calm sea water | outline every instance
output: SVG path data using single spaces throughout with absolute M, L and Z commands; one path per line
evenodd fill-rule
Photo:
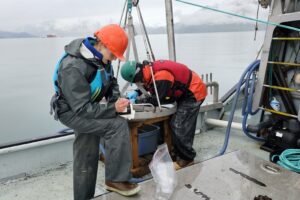
M 0 39 L 0 90 L 1 94 L 0 99 L 0 144 L 6 143 L 50 135 L 64 128 L 60 123 L 55 121 L 49 114 L 49 102 L 53 93 L 52 80 L 53 71 L 57 61 L 62 53 L 64 45 L 71 41 L 74 38 L 36 38 L 32 39 Z M 213 80 L 219 81 L 220 87 L 220 97 L 237 82 L 241 74 L 248 64 L 254 60 L 262 44 L 264 36 L 264 32 L 259 32 L 256 42 L 253 40 L 254 36 L 254 32 L 232 32 L 228 33 L 216 33 L 184 34 L 176 35 L 176 39 L 177 61 L 184 63 L 199 74 L 213 73 Z M 150 35 L 150 39 L 156 59 L 168 59 L 167 39 L 166 35 Z M 137 39 L 140 61 L 146 59 L 144 44 L 140 35 Z M 124 84 L 124 80 L 119 80 L 120 85 Z M 116 72 L 117 62 L 113 63 Z

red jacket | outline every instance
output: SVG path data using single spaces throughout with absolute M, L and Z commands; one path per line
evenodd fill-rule
M 152 66 L 154 75 L 155 82 L 158 90 L 159 97 L 161 101 L 167 101 L 172 99 L 177 100 L 183 95 L 192 96 L 198 101 L 203 100 L 207 95 L 206 86 L 198 75 L 186 66 L 182 64 L 168 60 L 160 60 L 152 62 Z M 151 77 L 150 67 L 148 65 L 143 68 L 144 84 L 147 90 L 154 94 L 153 83 Z

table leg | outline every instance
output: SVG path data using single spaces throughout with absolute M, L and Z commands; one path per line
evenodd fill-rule
M 133 162 L 132 164 L 133 168 L 137 168 L 139 165 L 138 147 L 138 128 L 137 126 L 133 126 L 132 128 L 131 126 L 131 133 L 132 149 L 132 158 Z
M 168 147 L 169 152 L 171 152 L 172 142 L 171 132 L 170 130 L 169 119 L 167 119 L 163 121 L 164 133 L 164 140 Z

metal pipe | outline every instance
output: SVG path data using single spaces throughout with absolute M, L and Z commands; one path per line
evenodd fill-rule
M 283 90 L 291 92 L 300 92 L 300 89 L 294 88 L 289 88 L 278 86 L 276 86 L 272 85 L 274 86 L 265 84 L 262 86 L 270 88 L 275 89 Z
M 130 51 L 131 44 L 132 45 L 133 53 L 134 53 L 134 57 L 137 62 L 139 62 L 138 57 L 137 46 L 136 48 L 135 34 L 133 22 L 133 19 L 131 13 L 129 13 L 128 16 L 128 22 L 127 26 L 128 32 L 128 47 L 126 51 L 126 61 L 130 60 L 129 59 Z M 118 80 L 118 77 L 120 69 L 120 60 L 118 60 L 117 74 L 116 77 Z M 123 88 L 127 89 L 129 85 L 130 84 L 126 85 Z M 124 92 L 120 94 L 124 94 Z
M 157 99 L 158 107 L 159 105 L 159 110 L 162 111 L 161 105 L 158 93 L 156 84 L 155 80 L 154 75 L 152 64 L 152 62 L 150 62 L 149 67 L 150 65 L 150 70 L 152 78 L 153 86 L 154 86 L 155 94 Z
M 31 149 L 32 148 L 44 146 L 60 142 L 64 142 L 66 141 L 73 140 L 75 136 L 72 134 L 73 135 L 69 135 L 57 138 L 46 140 L 44 140 L 36 142 L 20 145 L 10 147 L 6 148 L 0 149 L 0 155 L 7 154 L 7 153 L 11 153 L 23 150 Z
M 205 123 L 209 125 L 221 127 L 227 127 L 228 125 L 228 121 L 215 119 L 210 118 L 206 118 L 208 119 L 205 119 Z M 240 123 L 232 122 L 231 127 L 231 128 L 239 130 L 243 130 L 242 124 Z
M 173 12 L 172 4 L 172 0 L 165 0 L 166 19 L 167 23 L 167 29 L 168 41 L 168 45 L 169 59 L 175 61 L 176 61 L 176 55 L 175 44 L 174 29 Z
M 218 97 L 219 91 L 219 84 L 216 82 L 208 82 L 210 83 L 206 83 L 206 87 L 210 87 L 210 88 L 214 87 L 213 94 L 213 103 L 217 103 L 219 99 Z
M 139 6 L 138 4 L 137 7 L 137 11 L 138 15 L 142 28 L 141 30 L 144 31 L 143 37 L 145 45 L 146 50 L 147 52 L 147 56 L 150 63 L 149 66 L 150 66 L 150 70 L 152 78 L 154 88 L 156 97 L 157 98 L 157 102 L 159 107 L 159 110 L 162 111 L 161 105 L 158 93 L 153 71 L 152 67 L 151 56 L 152 57 L 152 61 L 155 61 L 155 59 L 150 42 L 147 32 L 142 16 Z M 150 49 L 151 58 L 149 52 Z M 149 47 L 149 51 L 148 48 L 148 46 Z
M 140 22 L 142 26 L 144 32 L 143 36 L 147 42 L 150 52 L 152 59 L 152 61 L 155 61 L 155 58 L 152 48 L 148 35 L 147 30 L 145 26 L 145 24 L 140 10 L 139 5 L 136 6 L 137 10 L 138 16 L 140 20 Z M 147 45 L 144 46 L 147 48 Z M 150 59 L 149 60 L 150 62 Z
M 281 62 L 268 61 L 268 64 L 281 65 L 285 65 L 289 66 L 300 67 L 300 64 L 296 63 Z
M 127 19 L 128 7 L 126 6 L 127 4 L 127 0 L 126 0 L 124 5 L 121 17 L 119 24 L 120 27 L 121 25 L 125 9 L 126 7 L 126 10 L 124 22 L 123 26 L 122 26 L 125 31 L 126 27 Z M 116 76 L 117 80 L 118 78 L 120 67 L 121 60 L 119 59 L 118 58 L 117 71 Z
M 128 32 L 128 46 L 126 50 L 126 61 L 130 60 L 129 59 L 130 51 L 131 40 L 133 39 L 132 33 L 131 35 L 130 22 L 132 18 L 131 14 L 129 14 L 128 17 L 128 24 L 126 24 Z
M 155 106 L 153 104 L 149 103 L 139 103 L 137 104 L 133 104 L 133 106 L 150 106 L 152 109 L 153 114 L 155 111 Z
M 124 5 L 121 16 L 119 23 L 119 26 L 121 26 L 122 21 L 125 11 L 126 6 L 127 4 L 127 0 L 126 0 L 124 4 Z M 127 13 L 127 10 L 126 11 Z
M 212 82 L 212 73 L 210 73 L 210 82 Z M 210 87 L 210 93 L 212 96 L 212 87 Z
M 130 33 L 132 47 L 134 55 L 135 61 L 138 62 L 139 62 L 138 52 L 137 50 L 135 38 L 135 32 L 134 28 L 133 21 L 131 14 L 129 14 L 128 23 L 129 35 Z M 129 60 L 129 57 L 128 58 Z
M 280 115 L 288 117 L 290 117 L 294 118 L 299 119 L 299 116 L 284 112 L 274 110 L 262 107 L 259 107 L 259 109 L 264 110 L 264 111 Z
M 296 41 L 300 40 L 300 37 L 275 37 L 271 39 L 274 40 L 284 40 L 293 41 L 298 40 Z

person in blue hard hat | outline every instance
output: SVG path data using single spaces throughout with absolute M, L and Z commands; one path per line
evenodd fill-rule
M 75 134 L 75 140 L 73 146 L 73 178 L 74 200 L 83 200 L 90 199 L 94 197 L 99 155 L 99 146 L 100 138 L 105 141 L 105 182 L 107 190 L 117 192 L 122 195 L 126 196 L 130 196 L 139 192 L 140 188 L 138 184 L 128 182 L 132 176 L 131 172 L 132 160 L 130 137 L 128 123 L 124 118 L 120 117 L 118 113 L 123 112 L 130 103 L 128 99 L 120 98 L 119 86 L 116 79 L 113 75 L 113 70 L 111 62 L 117 58 L 124 60 L 123 54 L 127 47 L 128 41 L 127 33 L 118 25 L 111 24 L 103 27 L 95 32 L 94 38 L 77 39 L 65 46 L 65 53 L 58 64 L 54 76 L 54 84 L 56 92 L 52 99 L 51 104 L 55 114 L 55 118 L 68 127 L 74 130 Z M 106 103 L 102 101 L 105 97 Z

